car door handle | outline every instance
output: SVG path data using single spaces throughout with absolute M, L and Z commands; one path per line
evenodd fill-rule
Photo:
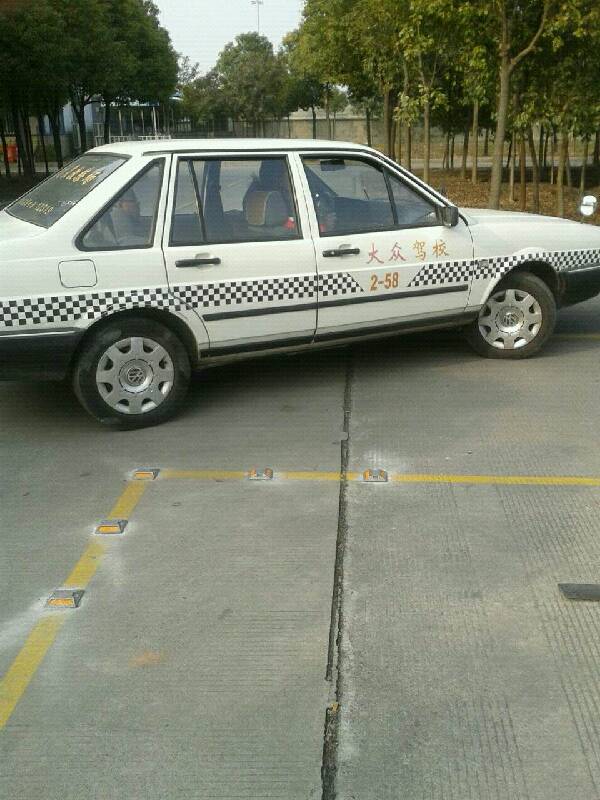
M 198 258 L 180 260 L 175 262 L 175 266 L 178 268 L 186 268 L 202 266 L 207 265 L 218 265 L 221 263 L 221 259 L 217 257 L 196 257 Z
M 336 249 L 327 250 L 323 251 L 323 257 L 341 257 L 347 255 L 356 255 L 360 254 L 360 248 L 340 248 Z

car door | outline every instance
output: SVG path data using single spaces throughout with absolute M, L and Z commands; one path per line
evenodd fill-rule
M 288 157 L 280 154 L 223 154 L 180 155 L 175 158 L 163 248 L 171 293 L 202 317 L 209 334 L 211 355 L 312 342 L 315 333 L 317 290 L 314 246 L 310 234 L 305 203 L 299 203 L 294 190 L 294 178 Z
M 366 154 L 337 152 L 323 154 L 307 153 L 301 156 L 305 192 L 312 200 L 310 211 L 315 232 L 319 291 L 318 338 L 334 338 L 360 331 L 366 333 L 379 331 L 424 319 L 434 324 L 460 315 L 467 303 L 473 248 L 469 227 L 460 219 L 454 228 L 443 227 L 440 220 L 439 202 L 377 159 Z

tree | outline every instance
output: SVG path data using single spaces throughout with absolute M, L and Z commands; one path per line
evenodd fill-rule
M 534 51 L 548 21 L 551 10 L 551 0 L 531 0 L 527 3 L 523 3 L 519 0 L 490 0 L 487 4 L 487 12 L 489 23 L 493 25 L 496 32 L 498 59 L 498 89 L 496 109 L 496 128 L 488 207 L 495 209 L 499 209 L 502 175 L 502 161 L 510 98 L 511 78 L 518 65 Z
M 232 110 L 233 114 L 252 126 L 253 135 L 257 135 L 259 126 L 264 133 L 264 122 L 267 116 L 277 116 L 281 109 L 281 101 L 285 79 L 285 71 L 282 61 L 275 56 L 271 42 L 267 38 L 255 33 L 247 33 L 237 36 L 235 42 L 228 44 L 219 56 L 215 69 L 227 106 Z

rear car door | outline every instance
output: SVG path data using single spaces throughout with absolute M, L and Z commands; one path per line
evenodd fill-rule
M 317 339 L 334 338 L 356 332 L 379 332 L 423 319 L 434 324 L 459 317 L 467 303 L 473 253 L 472 239 L 467 226 L 462 220 L 453 228 L 444 227 L 440 221 L 437 201 L 373 156 L 354 152 L 338 152 L 327 154 L 307 153 L 301 157 L 307 194 L 312 200 L 310 211 L 315 234 L 319 285 L 319 311 Z
M 172 181 L 163 248 L 171 293 L 202 318 L 209 334 L 211 355 L 307 343 L 313 340 L 316 327 L 317 284 L 314 246 L 310 234 L 305 203 L 299 203 L 294 188 L 294 173 L 288 157 L 280 154 L 223 154 L 177 155 L 173 161 Z

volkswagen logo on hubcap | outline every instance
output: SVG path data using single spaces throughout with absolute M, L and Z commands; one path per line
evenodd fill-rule
M 138 386 L 145 380 L 145 375 L 143 371 L 139 366 L 133 366 L 128 369 L 126 377 L 129 384 L 133 386 Z

